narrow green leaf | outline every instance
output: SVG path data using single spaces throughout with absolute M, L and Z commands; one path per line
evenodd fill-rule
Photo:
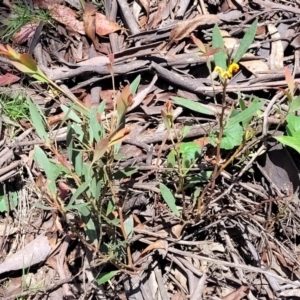
M 255 21 L 249 28 L 242 39 L 239 47 L 236 52 L 234 57 L 233 62 L 238 63 L 245 53 L 247 53 L 248 50 L 250 46 L 253 42 L 254 40 L 257 28 L 258 20 L 256 19 Z
M 264 104 L 263 102 L 258 102 L 256 103 L 254 102 L 246 109 L 241 112 L 235 116 L 229 119 L 226 125 L 226 127 L 230 127 L 243 121 L 248 119 L 248 118 L 252 117 L 256 114 L 258 110 L 262 108 Z
M 97 283 L 100 285 L 105 283 L 109 281 L 116 275 L 121 271 L 117 270 L 114 270 L 116 271 L 111 271 L 107 273 L 101 273 L 99 278 L 96 279 Z
M 127 238 L 130 239 L 132 237 L 134 225 L 134 221 L 132 215 L 130 215 L 124 222 L 124 227 L 126 234 Z
M 208 115 L 214 115 L 214 113 L 209 107 L 194 101 L 187 99 L 179 97 L 171 97 L 172 100 L 179 105 L 187 108 L 196 112 Z
M 39 111 L 35 104 L 30 100 L 28 98 L 28 103 L 30 112 L 31 120 L 32 124 L 36 131 L 39 137 L 49 146 L 50 144 L 50 140 L 44 126 L 43 118 L 40 116 L 42 115 L 41 111 Z
M 106 216 L 107 216 L 114 210 L 115 206 L 112 199 L 108 200 L 108 202 L 106 212 Z
M 275 136 L 274 138 L 278 140 L 278 141 L 284 145 L 288 146 L 294 149 L 299 153 L 300 153 L 300 138 L 289 136 Z
M 130 85 L 130 92 L 134 95 L 136 92 L 140 83 L 141 77 L 139 74 L 135 79 Z
M 97 116 L 97 109 L 93 107 L 90 111 L 90 116 L 89 131 L 90 135 L 89 140 L 90 138 L 90 143 L 93 143 L 94 141 L 99 142 L 101 138 L 100 136 L 101 130 L 101 126 L 98 121 Z
M 212 49 L 223 48 L 224 50 L 219 51 L 212 56 L 214 56 L 214 60 L 215 66 L 219 66 L 220 67 L 224 70 L 227 70 L 227 55 L 224 48 L 224 41 L 219 28 L 216 24 L 213 29 L 212 42 Z
M 56 193 L 56 184 L 55 182 L 61 172 L 60 168 L 55 165 L 57 164 L 52 163 L 48 158 L 44 152 L 39 146 L 35 146 L 34 151 L 34 157 L 35 161 L 41 165 L 43 167 L 47 177 L 48 181 L 48 186 L 50 190 L 50 191 L 54 196 Z
M 179 217 L 180 215 L 179 211 L 176 205 L 174 196 L 173 195 L 169 189 L 168 187 L 161 183 L 160 184 L 160 190 L 163 198 L 171 210 L 175 215 Z
M 63 111 L 66 115 L 66 117 L 76 122 L 77 123 L 81 124 L 82 122 L 82 121 L 74 111 L 70 108 L 64 105 L 62 105 L 60 106 Z
M 80 185 L 72 196 L 69 203 L 67 207 L 71 206 L 78 198 L 89 186 L 90 183 L 88 182 L 84 182 L 84 183 Z

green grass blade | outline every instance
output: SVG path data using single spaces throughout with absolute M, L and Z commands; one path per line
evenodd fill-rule
M 249 28 L 245 34 L 236 53 L 235 54 L 233 61 L 234 63 L 238 63 L 245 53 L 247 53 L 248 50 L 251 44 L 253 43 L 255 36 L 258 22 L 257 19 L 255 21 Z

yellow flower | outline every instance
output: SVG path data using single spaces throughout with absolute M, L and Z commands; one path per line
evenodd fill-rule
M 228 68 L 228 70 L 231 74 L 235 74 L 239 69 L 239 65 L 236 63 L 231 63 Z
M 219 74 L 219 75 L 221 78 L 226 80 L 231 78 L 233 74 L 235 74 L 239 69 L 239 65 L 236 63 L 231 63 L 228 68 L 229 69 L 225 70 L 222 68 L 218 66 L 215 67 L 214 71 Z
M 221 74 L 224 72 L 224 69 L 220 68 L 222 67 L 216 66 L 214 70 L 216 73 Z

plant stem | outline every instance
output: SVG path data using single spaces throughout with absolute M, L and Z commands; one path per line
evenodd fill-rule
M 227 80 L 225 80 L 223 84 L 222 105 L 221 113 L 219 117 L 219 121 L 220 127 L 217 143 L 217 148 L 216 161 L 213 172 L 211 181 L 207 184 L 200 195 L 197 200 L 197 209 L 198 215 L 200 214 L 201 210 L 201 206 L 203 202 L 203 200 L 209 188 L 213 190 L 215 186 L 215 182 L 220 173 L 219 171 L 220 153 L 221 145 L 221 141 L 223 136 L 224 128 L 224 123 L 223 125 L 225 111 L 226 107 L 226 96 Z

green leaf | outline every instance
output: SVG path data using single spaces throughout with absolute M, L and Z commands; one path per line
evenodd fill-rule
M 39 137 L 49 146 L 50 146 L 50 140 L 44 126 L 43 118 L 40 116 L 42 115 L 41 111 L 39 111 L 35 104 L 30 100 L 28 100 L 28 102 L 30 113 L 32 124 L 36 131 Z
M 168 165 L 167 163 L 168 168 L 174 168 L 176 163 L 176 161 L 175 157 L 176 153 L 174 149 L 172 150 L 171 150 L 167 157 L 167 161 Z
M 124 178 L 129 177 L 136 173 L 137 171 L 138 173 L 138 168 L 134 167 L 126 167 L 126 168 L 119 170 L 118 171 L 114 173 L 114 179 L 119 180 L 123 179 Z
M 141 77 L 139 74 L 135 79 L 130 85 L 130 92 L 134 95 L 136 92 L 140 83 Z
M 114 270 L 116 271 L 111 271 L 107 273 L 101 273 L 99 277 L 99 278 L 96 279 L 97 283 L 100 285 L 105 283 L 109 281 L 116 275 L 121 271 L 118 270 Z
M 202 172 L 189 178 L 186 178 L 186 183 L 188 184 L 184 187 L 185 189 L 190 188 L 195 186 L 196 184 L 201 183 L 207 182 L 210 178 L 212 174 L 212 171 L 202 171 Z
M 175 215 L 179 217 L 180 215 L 179 211 L 176 205 L 174 196 L 168 188 L 168 187 L 161 183 L 160 184 L 160 190 L 163 198 L 171 210 Z
M 300 117 L 295 115 L 291 113 L 289 113 L 286 118 L 288 124 L 286 127 L 287 132 L 289 136 L 293 136 L 294 137 L 300 138 Z
M 216 49 L 220 47 L 224 49 L 224 45 L 224 41 L 219 28 L 216 24 L 213 29 L 212 40 L 212 49 Z M 224 70 L 227 70 L 227 55 L 225 51 L 226 50 L 222 50 L 212 55 L 214 56 L 214 60 L 215 66 L 219 66 L 220 67 Z
M 298 97 L 294 98 L 290 105 L 290 110 L 288 111 L 293 112 L 300 110 L 300 96 L 296 96 Z
M 186 136 L 189 132 L 191 128 L 191 126 L 184 126 L 182 133 L 182 138 L 185 138 Z
M 253 103 L 246 109 L 241 112 L 228 120 L 225 127 L 231 127 L 231 126 L 239 123 L 252 117 L 256 114 L 258 110 L 262 108 L 264 104 L 263 102 L 256 102 L 254 98 L 254 100 Z
M 73 204 L 84 191 L 88 188 L 90 183 L 88 182 L 84 182 L 84 183 L 80 185 L 72 196 L 68 205 L 67 208 L 72 205 L 73 205 Z
M 199 157 L 200 153 L 200 148 L 198 144 L 194 142 L 186 142 L 180 144 L 179 152 L 181 153 L 182 157 L 190 161 L 191 162 L 193 162 Z
M 98 243 L 98 236 L 95 223 L 92 217 L 90 216 L 87 222 L 87 218 L 83 217 L 82 218 L 86 225 L 84 229 L 90 240 L 94 245 L 95 247 Z
M 74 111 L 70 108 L 64 105 L 62 105 L 60 106 L 63 111 L 66 115 L 66 118 L 68 118 L 74 121 L 79 124 L 83 122 L 82 121 Z
M 200 195 L 201 189 L 200 187 L 196 187 L 196 188 L 193 194 L 193 207 L 195 207 L 197 200 Z
M 300 138 L 296 137 L 288 136 L 275 136 L 274 138 L 278 140 L 278 141 L 284 145 L 288 146 L 294 149 L 299 153 L 300 153 Z
M 172 100 L 179 105 L 187 108 L 196 112 L 208 115 L 214 115 L 214 113 L 211 109 L 204 105 L 194 101 L 187 99 L 179 97 L 171 97 Z
M 107 216 L 114 210 L 115 206 L 113 200 L 114 199 L 112 199 L 108 200 L 108 202 L 106 212 L 106 216 Z
M 50 161 L 44 152 L 39 146 L 35 146 L 34 151 L 34 157 L 35 161 L 41 165 L 43 167 L 46 174 L 48 180 L 48 184 L 50 192 L 54 195 L 56 195 L 56 183 L 55 185 L 56 180 L 60 174 L 61 173 L 61 169 L 55 164 L 51 162 Z
M 132 237 L 134 225 L 134 221 L 132 215 L 130 215 L 124 222 L 124 227 L 126 234 L 127 238 L 130 239 Z
M 258 21 L 257 18 L 255 21 L 249 28 L 241 41 L 240 45 L 235 54 L 233 61 L 234 63 L 238 63 L 245 53 L 247 53 L 248 50 L 250 46 L 253 42 L 255 37 Z
M 102 115 L 105 109 L 106 105 L 106 101 L 104 100 L 103 100 L 98 107 L 97 112 L 100 116 Z
M 98 121 L 97 116 L 97 109 L 93 107 L 90 111 L 90 115 L 89 132 L 90 136 L 89 139 L 90 143 L 93 143 L 94 141 L 99 142 L 101 138 L 100 136 L 101 130 L 101 126 Z
M 224 128 L 224 134 L 222 138 L 220 147 L 223 149 L 229 150 L 234 148 L 234 147 L 239 145 L 242 143 L 243 139 L 244 132 L 242 126 L 236 123 L 236 124 L 229 126 L 231 127 Z

